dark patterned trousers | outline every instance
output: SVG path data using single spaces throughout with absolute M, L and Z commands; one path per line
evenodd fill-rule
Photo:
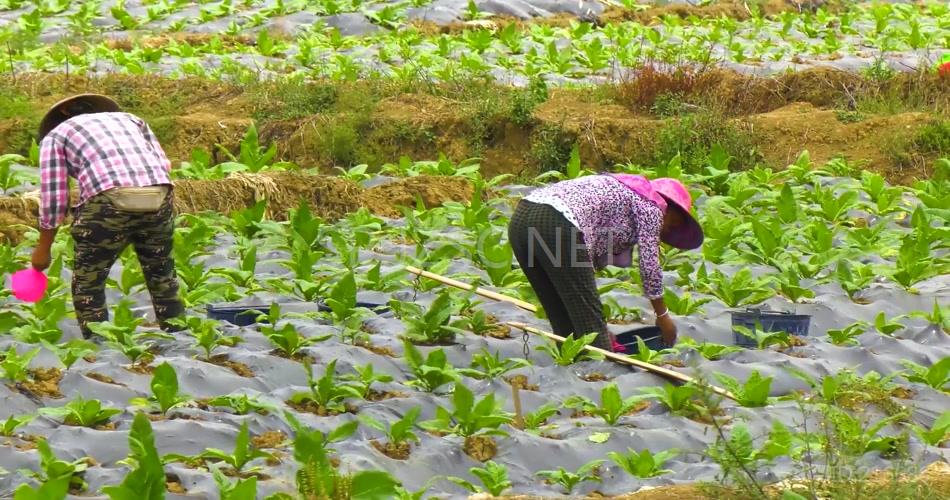
M 170 193 L 161 208 L 157 212 L 140 213 L 117 210 L 104 195 L 95 196 L 77 209 L 71 231 L 74 242 L 74 264 L 72 286 L 74 309 L 84 337 L 92 336 L 87 324 L 109 320 L 105 297 L 106 280 L 114 263 L 128 245 L 132 245 L 141 266 L 152 301 L 155 314 L 162 328 L 170 328 L 166 321 L 184 314 L 184 308 L 179 296 L 179 286 L 172 252 L 174 227 L 173 194 Z
M 515 210 L 509 223 L 508 236 L 516 259 L 539 299 L 555 334 L 565 337 L 573 333 L 575 338 L 594 332 L 600 333 L 592 345 L 610 351 L 611 347 L 610 335 L 603 317 L 602 306 L 597 289 L 594 272 L 581 231 L 552 206 L 521 200 Z

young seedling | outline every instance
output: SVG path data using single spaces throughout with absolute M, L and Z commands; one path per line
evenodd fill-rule
M 243 394 L 232 394 L 230 395 L 218 396 L 210 399 L 205 403 L 210 407 L 223 407 L 232 409 L 236 415 L 246 415 L 254 412 L 263 415 L 267 415 L 271 412 L 275 412 L 279 409 L 274 405 L 262 402 L 256 398 Z
M 531 366 L 530 361 L 522 358 L 506 358 L 503 360 L 498 352 L 493 354 L 484 347 L 480 352 L 473 354 L 471 367 L 459 369 L 460 374 L 481 380 L 494 380 L 499 377 L 510 371 L 521 368 Z
M 2 353 L 4 358 L 0 362 L 0 368 L 3 372 L 1 377 L 15 383 L 27 381 L 30 377 L 28 367 L 33 358 L 40 352 L 40 348 L 38 347 L 20 355 L 12 344 L 5 353 Z
M 128 461 L 134 466 L 119 485 L 102 487 L 102 492 L 109 496 L 111 500 L 128 500 L 157 499 L 164 498 L 166 490 L 166 478 L 162 463 L 154 443 L 154 435 L 149 420 L 144 413 L 138 413 L 134 418 L 129 436 L 130 455 Z
M 547 482 L 557 484 L 561 486 L 565 494 L 570 495 L 577 486 L 584 482 L 591 481 L 602 482 L 602 480 L 596 471 L 605 460 L 594 460 L 583 465 L 574 472 L 570 472 L 559 466 L 557 470 L 545 470 L 539 471 L 535 474 L 545 479 Z
M 192 457 L 176 454 L 168 454 L 163 457 L 163 463 L 178 461 L 185 462 L 206 462 L 211 461 L 226 464 L 235 473 L 253 474 L 259 471 L 260 467 L 245 468 L 248 463 L 259 458 L 273 459 L 275 455 L 255 448 L 250 439 L 247 422 L 244 420 L 237 436 L 234 451 L 230 453 L 214 448 L 210 448 L 199 454 Z
M 21 473 L 39 482 L 39 487 L 35 489 L 28 484 L 22 484 L 15 492 L 14 499 L 41 500 L 64 498 L 70 490 L 79 491 L 86 491 L 87 485 L 82 476 L 88 465 L 88 458 L 81 458 L 71 462 L 59 460 L 53 453 L 46 439 L 42 439 L 36 444 L 40 457 L 40 472 L 22 468 Z
M 489 460 L 483 468 L 473 467 L 469 469 L 470 473 L 478 478 L 481 482 L 483 486 L 478 486 L 464 479 L 456 477 L 447 477 L 448 480 L 464 488 L 473 493 L 487 493 L 495 497 L 499 496 L 508 489 L 511 488 L 512 484 L 508 477 L 508 473 L 506 467 Z
M 545 344 L 539 347 L 540 350 L 549 354 L 554 362 L 559 366 L 568 366 L 576 362 L 583 360 L 603 360 L 603 355 L 599 353 L 587 351 L 585 347 L 591 344 L 598 335 L 595 331 L 575 340 L 573 333 L 567 337 L 563 343 L 559 344 L 547 339 Z
M 840 346 L 849 346 L 858 344 L 857 337 L 864 333 L 866 326 L 864 322 L 857 322 L 840 329 L 830 329 L 826 332 L 829 339 L 833 344 Z
M 415 425 L 422 408 L 417 406 L 409 410 L 404 417 L 387 425 L 382 423 L 368 415 L 362 415 L 358 417 L 363 423 L 386 434 L 388 442 L 384 445 L 379 444 L 375 439 L 372 443 L 377 449 L 391 458 L 405 460 L 410 454 L 410 443 L 419 441 L 418 437 L 412 430 Z
M 693 410 L 695 408 L 695 404 L 692 399 L 699 390 L 695 387 L 690 385 L 676 386 L 668 383 L 661 387 L 651 387 L 641 388 L 640 391 L 650 397 L 655 398 L 663 404 L 672 414 L 683 414 Z
M 773 377 L 762 378 L 758 370 L 754 370 L 746 381 L 744 385 L 734 378 L 725 374 L 715 373 L 715 377 L 723 384 L 724 388 L 736 395 L 738 403 L 745 407 L 763 407 L 768 404 L 770 387 Z
M 913 382 L 920 383 L 941 391 L 950 392 L 950 360 L 950 356 L 948 356 L 929 367 L 925 367 L 913 362 L 905 360 L 901 363 L 911 372 L 905 375 L 908 381 Z
M 548 402 L 538 408 L 534 412 L 526 413 L 523 417 L 525 431 L 534 434 L 539 434 L 543 431 L 556 426 L 547 424 L 548 419 L 559 413 L 559 408 L 557 404 Z
M 238 344 L 242 339 L 238 336 L 227 336 L 220 333 L 218 321 L 194 316 L 189 316 L 183 319 L 178 319 L 170 320 L 169 323 L 185 328 L 189 329 L 194 337 L 197 346 L 204 352 L 204 356 L 199 359 L 211 362 L 213 351 L 220 347 L 225 346 L 232 347 Z
M 393 381 L 393 377 L 388 374 L 375 372 L 372 362 L 365 365 L 354 367 L 355 373 L 344 375 L 340 379 L 352 383 L 362 399 L 372 399 L 375 392 L 371 387 L 373 383 L 388 383 Z
M 306 405 L 310 403 L 316 406 L 313 413 L 333 415 L 348 411 L 344 402 L 348 398 L 360 398 L 361 394 L 357 388 L 352 385 L 342 383 L 337 379 L 335 370 L 337 360 L 333 360 L 327 365 L 324 375 L 319 379 L 314 379 L 311 363 L 304 363 L 304 367 L 307 373 L 309 392 L 302 392 L 296 393 L 290 398 L 290 402 L 296 405 Z
M 790 347 L 792 342 L 790 334 L 786 332 L 771 332 L 758 328 L 754 330 L 741 325 L 734 325 L 733 329 L 740 334 L 754 340 L 758 349 L 765 349 L 772 345 L 780 345 L 787 348 Z
M 452 399 L 453 407 L 451 411 L 440 406 L 436 411 L 436 418 L 421 423 L 420 427 L 427 430 L 446 434 L 457 435 L 465 438 L 480 435 L 492 435 L 507 436 L 507 433 L 498 429 L 501 425 L 511 423 L 513 416 L 501 409 L 501 404 L 495 400 L 495 395 L 490 393 L 476 403 L 473 393 L 464 384 L 456 383 Z
M 944 411 L 934 422 L 930 429 L 914 424 L 910 424 L 913 430 L 923 442 L 931 446 L 940 447 L 950 436 L 950 411 Z
M 329 445 L 347 438 L 358 428 L 358 422 L 354 420 L 340 426 L 326 434 L 320 431 L 304 426 L 290 412 L 285 412 L 285 417 L 295 432 L 294 447 L 294 457 L 300 466 L 296 478 L 297 488 L 301 498 L 338 498 L 348 492 L 351 498 L 393 498 L 397 496 L 398 482 L 387 473 L 380 471 L 360 471 L 344 476 L 331 464 L 330 455 L 333 451 Z M 298 497 L 278 496 L 274 498 L 290 500 Z
M 625 455 L 617 452 L 609 452 L 607 456 L 629 474 L 639 478 L 647 478 L 654 477 L 671 472 L 669 469 L 662 469 L 662 466 L 670 459 L 678 455 L 679 451 L 675 449 L 662 451 L 653 455 L 650 450 L 645 449 L 638 453 L 634 450 L 628 448 L 628 452 Z
M 407 385 L 418 387 L 425 392 L 433 392 L 444 385 L 458 381 L 460 376 L 458 372 L 448 361 L 444 351 L 440 349 L 436 349 L 430 352 L 427 357 L 423 358 L 419 350 L 413 345 L 409 339 L 404 339 L 404 354 L 406 362 L 417 379 L 407 381 Z
M 886 319 L 885 313 L 882 311 L 876 315 L 874 323 L 876 329 L 881 333 L 888 336 L 893 336 L 894 333 L 904 328 L 904 325 L 896 321 Z
M 446 290 L 438 295 L 428 309 L 413 302 L 403 302 L 395 301 L 391 302 L 394 311 L 401 320 L 406 324 L 405 337 L 417 343 L 431 343 L 435 344 L 447 342 L 454 340 L 456 334 L 463 330 L 450 325 L 451 316 L 457 311 L 450 291 Z
M 604 387 L 601 392 L 601 402 L 599 406 L 586 398 L 578 396 L 571 397 L 564 401 L 564 406 L 568 408 L 578 408 L 586 413 L 603 418 L 607 425 L 615 425 L 621 417 L 642 406 L 642 402 L 649 397 L 645 395 L 637 395 L 623 399 L 617 384 L 612 382 Z
M 132 405 L 155 409 L 159 410 L 161 415 L 167 415 L 170 410 L 187 404 L 191 402 L 191 397 L 179 393 L 179 388 L 177 375 L 173 367 L 165 362 L 155 368 L 150 386 L 152 394 L 149 398 L 135 398 L 130 401 Z
M 72 339 L 65 343 L 59 343 L 55 344 L 47 342 L 42 342 L 43 346 L 57 355 L 67 370 L 79 359 L 94 353 L 97 351 L 97 346 L 91 342 L 83 339 Z
M 0 426 L 0 436 L 9 437 L 13 437 L 17 428 L 30 422 L 36 417 L 33 415 L 24 415 L 17 417 L 10 415 Z
M 706 360 L 718 360 L 729 354 L 736 352 L 741 352 L 743 349 L 737 346 L 711 343 L 699 343 L 690 338 L 685 338 L 679 343 L 691 347 L 702 355 Z
M 219 465 L 212 465 L 208 467 L 212 470 L 214 481 L 218 487 L 220 496 L 220 500 L 256 500 L 257 496 L 257 476 L 252 476 L 245 479 L 238 479 L 233 482 L 221 471 Z
M 66 405 L 59 407 L 53 407 L 41 408 L 38 410 L 41 415 L 49 417 L 60 418 L 64 425 L 88 427 L 95 427 L 106 424 L 114 415 L 121 413 L 122 410 L 113 408 L 104 408 L 99 400 L 86 400 L 81 395 Z

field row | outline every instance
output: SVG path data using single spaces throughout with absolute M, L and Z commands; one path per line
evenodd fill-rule
M 932 68 L 950 46 L 950 11 L 945 3 L 905 4 L 854 4 L 834 14 L 820 9 L 815 13 L 786 11 L 770 17 L 758 13 L 743 21 L 725 17 L 685 18 L 667 14 L 652 25 L 629 21 L 600 25 L 574 20 L 566 28 L 543 24 L 470 24 L 448 33 L 433 35 L 404 25 L 406 4 L 388 4 L 380 10 L 352 15 L 370 17 L 364 23 L 382 30 L 348 30 L 321 22 L 319 15 L 305 11 L 305 2 L 249 10 L 229 2 L 187 6 L 180 2 L 166 7 L 184 10 L 175 22 L 160 24 L 169 14 L 160 3 L 141 7 L 150 13 L 133 14 L 118 5 L 105 14 L 96 8 L 81 9 L 66 16 L 33 8 L 0 12 L 8 20 L 4 37 L 13 41 L 14 50 L 0 63 L 4 69 L 79 72 L 184 75 L 245 80 L 275 75 L 346 80 L 378 76 L 449 81 L 463 75 L 490 76 L 502 82 L 522 84 L 535 76 L 558 82 L 594 82 L 623 80 L 628 69 L 648 61 L 700 65 L 721 64 L 742 72 L 765 74 L 813 66 L 824 66 L 885 76 L 888 72 Z M 479 19 L 491 16 L 472 12 L 467 16 Z

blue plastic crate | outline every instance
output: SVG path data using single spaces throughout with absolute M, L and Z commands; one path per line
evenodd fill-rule
M 652 350 L 657 351 L 667 348 L 663 343 L 660 328 L 653 326 L 649 326 L 632 329 L 615 335 L 615 340 L 625 347 L 624 355 L 633 355 L 639 353 L 639 346 L 637 342 L 638 337 L 642 339 L 647 347 Z
M 732 326 L 744 326 L 754 333 L 760 329 L 764 332 L 786 332 L 792 335 L 801 336 L 808 336 L 811 316 L 782 311 L 763 311 L 755 309 L 748 309 L 744 311 L 731 311 Z M 754 339 L 746 336 L 733 329 L 734 344 L 739 346 L 746 347 L 756 347 L 757 345 Z
M 226 321 L 236 326 L 248 326 L 257 323 L 258 313 L 266 315 L 270 312 L 270 306 L 257 305 L 255 306 L 217 306 L 210 304 L 206 306 L 207 316 L 211 319 Z M 260 322 L 264 323 L 268 322 L 268 318 L 261 318 Z

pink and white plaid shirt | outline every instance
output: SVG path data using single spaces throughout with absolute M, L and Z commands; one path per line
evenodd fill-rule
M 145 121 L 128 112 L 84 114 L 71 118 L 53 129 L 40 143 L 40 197 L 39 224 L 42 229 L 51 229 L 59 226 L 65 218 L 69 201 L 69 177 L 77 179 L 80 191 L 79 199 L 73 207 L 81 205 L 97 194 L 116 187 L 144 187 L 171 183 L 169 174 L 170 163 L 154 134 Z

